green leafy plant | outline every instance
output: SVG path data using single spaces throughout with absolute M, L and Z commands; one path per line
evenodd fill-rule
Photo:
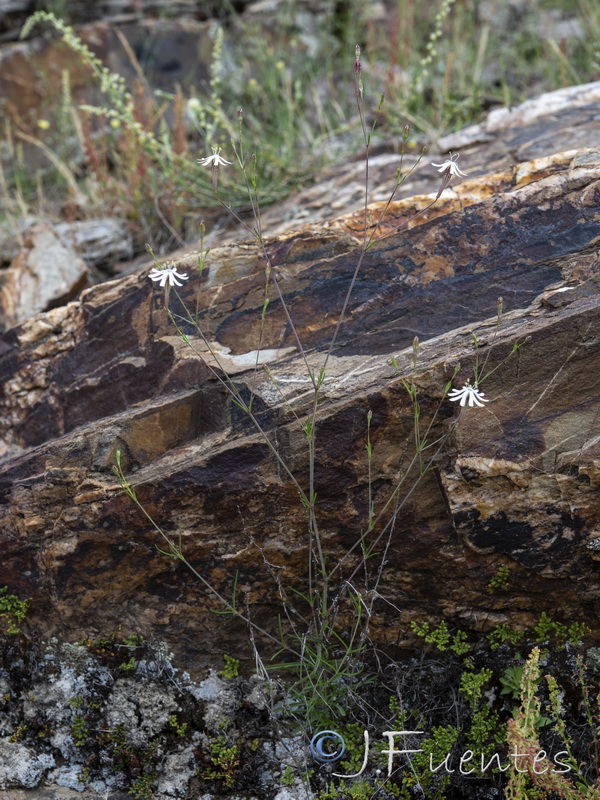
M 89 730 L 83 715 L 78 715 L 74 717 L 71 727 L 71 733 L 76 747 L 82 747 L 86 745 L 90 734 Z
M 90 653 L 101 658 L 107 663 L 114 664 L 123 672 L 133 672 L 137 668 L 138 660 L 135 655 L 130 654 L 132 649 L 140 648 L 144 645 L 145 637 L 139 634 L 134 634 L 123 636 L 121 626 L 114 632 L 102 635 L 94 639 L 86 638 L 78 642 L 79 646 L 85 647 Z M 125 661 L 121 660 L 125 654 L 129 656 Z
M 20 633 L 20 627 L 27 615 L 30 603 L 30 600 L 21 600 L 15 595 L 8 593 L 8 587 L 5 586 L 0 589 L 0 618 L 7 634 L 13 636 Z
M 459 630 L 451 635 L 446 622 L 443 619 L 437 628 L 431 628 L 428 622 L 420 623 L 416 621 L 411 621 L 411 627 L 414 633 L 423 638 L 427 643 L 434 644 L 440 652 L 450 649 L 458 655 L 464 655 L 471 650 L 471 646 L 467 642 L 468 636 L 466 632 Z
M 524 632 L 513 628 L 506 623 L 502 623 L 494 627 L 486 637 L 492 650 L 496 650 L 503 644 L 507 643 L 511 645 L 517 645 L 524 637 Z
M 576 670 L 577 680 L 581 694 L 580 707 L 583 711 L 584 723 L 587 735 L 587 763 L 578 761 L 574 753 L 575 741 L 565 722 L 565 715 L 564 693 L 553 675 L 544 676 L 550 693 L 547 705 L 548 713 L 552 713 L 553 730 L 559 737 L 563 747 L 565 748 L 562 761 L 570 767 L 576 777 L 575 784 L 581 793 L 593 797 L 598 794 L 600 765 L 600 751 L 599 732 L 597 723 L 600 706 L 600 692 L 592 693 L 583 659 L 579 655 L 577 659 Z
M 140 776 L 136 779 L 128 793 L 139 800 L 151 800 L 155 797 L 154 785 L 157 778 L 157 774 L 146 774 Z
M 239 764 L 239 754 L 237 744 L 229 744 L 226 736 L 221 736 L 210 744 L 210 767 L 202 772 L 200 776 L 203 780 L 213 780 L 223 784 L 227 787 L 233 786 L 235 779 L 235 774 Z
M 509 748 L 522 755 L 518 770 L 515 766 L 510 770 L 508 783 L 505 794 L 506 800 L 524 800 L 528 795 L 531 786 L 567 800 L 582 800 L 596 796 L 595 789 L 584 780 L 576 767 L 574 782 L 563 774 L 564 770 L 547 769 L 543 771 L 537 768 L 537 756 L 542 750 L 539 740 L 540 721 L 543 717 L 541 710 L 541 703 L 537 695 L 540 682 L 540 649 L 536 647 L 532 651 L 524 665 L 521 683 L 521 704 L 514 718 L 508 721 L 507 736 Z M 551 701 L 555 710 L 559 710 L 555 683 L 550 682 L 551 692 L 555 694 Z M 572 766 L 576 766 L 573 759 L 567 737 L 568 754 Z M 561 723 L 557 723 L 559 732 Z
M 85 766 L 80 771 L 77 776 L 77 781 L 87 787 L 90 777 L 91 771 L 90 767 Z
M 288 765 L 282 770 L 281 776 L 281 782 L 283 786 L 287 787 L 291 787 L 295 785 L 296 779 L 293 769 Z
M 484 668 L 478 672 L 474 672 L 466 671 L 462 673 L 460 681 L 460 691 L 464 696 L 471 707 L 474 711 L 481 702 L 483 686 L 488 683 L 493 673 L 489 668 Z
M 419 740 L 419 748 L 424 752 L 415 754 L 411 762 L 413 769 L 407 770 L 403 778 L 403 788 L 413 791 L 419 790 L 424 793 L 426 797 L 444 796 L 445 790 L 449 787 L 451 782 L 450 775 L 443 771 L 432 771 L 430 767 L 432 762 L 435 766 L 445 761 L 449 753 L 451 753 L 458 739 L 460 732 L 458 728 L 450 725 L 433 726 L 428 736 Z M 411 793 L 407 792 L 402 797 L 407 798 L 411 797 Z
M 543 642 L 552 639 L 558 640 L 559 645 L 564 647 L 568 643 L 575 647 L 578 646 L 586 635 L 587 628 L 584 623 L 573 623 L 568 626 L 553 620 L 543 611 L 539 620 L 535 627 L 536 639 L 537 642 Z
M 509 587 L 509 567 L 506 565 L 501 565 L 493 577 L 491 578 L 486 590 L 490 595 L 501 591 L 506 591 Z
M 29 728 L 28 724 L 23 722 L 24 723 L 19 723 L 11 735 L 8 739 L 9 742 L 13 743 L 21 741 L 25 736 Z
M 120 664 L 118 668 L 122 671 L 134 671 L 137 667 L 137 659 L 132 655 L 129 660 Z
M 426 643 L 434 644 L 442 652 L 448 648 L 450 640 L 450 636 L 446 622 L 442 620 L 437 628 L 431 629 L 429 622 L 424 622 L 420 623 L 416 621 L 411 621 L 411 629 L 419 636 L 425 639 Z
M 119 724 L 114 729 L 101 732 L 98 740 L 100 745 L 108 751 L 113 761 L 114 768 L 131 777 L 132 781 L 129 792 L 141 800 L 151 800 L 154 795 L 153 787 L 158 775 L 158 753 L 159 739 L 155 738 L 141 743 L 132 741 L 126 731 L 123 725 Z
M 138 634 L 133 634 L 128 636 L 123 637 L 121 644 L 127 647 L 137 647 L 141 645 L 145 642 L 145 636 Z
M 168 725 L 173 728 L 176 734 L 181 737 L 185 736 L 188 728 L 188 723 L 186 722 L 179 723 L 176 715 L 171 715 L 168 720 Z
M 524 667 L 519 665 L 511 665 L 505 669 L 504 673 L 499 679 L 502 686 L 501 695 L 508 695 L 514 699 L 518 699 L 520 697 L 521 685 L 523 675 Z
M 224 653 L 223 657 L 225 664 L 224 668 L 218 673 L 224 678 L 229 679 L 233 679 L 239 676 L 239 668 L 240 664 L 239 660 Z

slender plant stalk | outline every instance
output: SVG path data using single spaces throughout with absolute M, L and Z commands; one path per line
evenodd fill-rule
M 181 533 L 178 542 L 175 546 L 172 541 L 146 510 L 138 498 L 134 488 L 129 483 L 125 477 L 121 465 L 121 453 L 117 449 L 116 456 L 116 465 L 113 469 L 122 488 L 132 500 L 167 544 L 168 550 L 164 551 L 157 547 L 159 552 L 166 556 L 174 558 L 182 562 L 208 591 L 219 600 L 231 615 L 236 616 L 271 641 L 278 643 L 278 639 L 255 623 L 248 617 L 240 612 L 237 608 L 234 595 L 234 601 L 230 602 L 207 581 L 190 563 L 183 554 L 181 537 Z M 289 648 L 296 655 L 301 655 Z
M 371 129 L 366 127 L 360 59 L 360 50 L 357 45 L 354 71 L 356 100 L 365 146 L 363 237 L 354 268 L 330 342 L 318 374 L 311 366 L 289 309 L 263 235 L 256 179 L 256 157 L 252 156 L 253 171 L 249 173 L 243 138 L 243 112 L 239 113 L 239 144 L 232 143 L 244 180 L 254 221 L 253 229 L 220 198 L 218 187 L 218 166 L 213 165 L 213 189 L 216 200 L 225 208 L 256 238 L 265 260 L 265 286 L 255 370 L 259 368 L 259 355 L 263 340 L 270 285 L 274 287 L 312 385 L 311 408 L 304 423 L 295 412 L 307 438 L 309 472 L 307 490 L 303 489 L 252 410 L 253 391 L 249 403 L 244 400 L 200 326 L 198 304 L 194 319 L 176 291 L 177 297 L 185 310 L 186 318 L 169 310 L 170 286 L 165 293 L 165 306 L 168 317 L 182 339 L 197 356 L 202 357 L 179 324 L 184 321 L 193 325 L 216 365 L 208 364 L 211 373 L 227 391 L 235 404 L 247 414 L 285 474 L 292 482 L 306 511 L 308 520 L 308 594 L 291 590 L 309 605 L 311 616 L 310 622 L 292 606 L 280 581 L 276 578 L 291 634 L 286 634 L 281 627 L 279 638 L 267 633 L 267 638 L 295 657 L 295 661 L 275 666 L 296 670 L 297 675 L 296 688 L 304 698 L 309 715 L 314 714 L 316 702 L 329 707 L 328 694 L 338 680 L 350 676 L 350 664 L 364 649 L 376 591 L 383 572 L 385 557 L 380 564 L 370 602 L 366 604 L 361 593 L 354 588 L 353 581 L 362 565 L 365 573 L 365 588 L 369 586 L 367 561 L 380 541 L 386 536 L 384 555 L 388 552 L 398 515 L 442 449 L 452 430 L 432 444 L 426 440 L 438 414 L 433 415 L 423 436 L 420 427 L 420 409 L 415 384 L 404 382 L 413 403 L 415 454 L 381 510 L 375 514 L 372 492 L 372 472 L 371 413 L 368 417 L 367 440 L 368 474 L 368 514 L 367 529 L 333 568 L 328 568 L 316 514 L 316 493 L 317 421 L 321 389 L 326 377 L 327 367 L 346 317 L 351 297 L 367 253 L 377 236 L 397 190 L 418 164 L 402 177 L 404 143 L 408 137 L 408 127 L 404 130 L 400 165 L 394 187 L 374 226 L 369 228 L 369 171 L 371 138 L 383 105 L 383 95 Z M 238 610 L 235 600 L 230 604 L 189 563 L 183 554 L 180 541 L 177 547 L 143 509 L 123 474 L 118 460 L 117 475 L 123 487 L 168 544 L 168 550 L 161 552 L 181 560 L 224 605 L 227 611 L 249 623 L 252 630 L 266 633 Z M 331 580 L 358 545 L 363 548 L 362 562 L 351 573 L 334 597 L 329 596 Z M 334 626 L 346 597 L 354 610 L 354 622 L 347 640 L 341 639 Z M 400 497 L 401 488 L 416 464 L 420 474 L 404 497 Z M 367 540 L 393 504 L 393 513 L 373 542 Z M 201 243 L 199 264 L 202 269 L 206 260 Z M 427 462 L 423 460 L 424 451 L 434 449 Z M 298 629 L 294 615 L 302 621 L 304 632 Z M 332 657 L 332 647 L 341 651 L 341 657 Z M 445 184 L 443 179 L 441 188 L 432 204 L 438 199 Z M 266 367 L 267 376 L 278 385 Z

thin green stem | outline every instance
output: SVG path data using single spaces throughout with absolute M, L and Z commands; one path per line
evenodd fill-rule
M 209 364 L 206 364 L 210 372 L 229 393 L 238 405 L 249 417 L 275 457 L 278 463 L 292 481 L 298 492 L 303 503 L 309 501 L 299 483 L 256 418 L 248 404 L 244 401 L 224 368 L 221 364 L 218 356 L 200 329 L 197 329 L 205 345 L 214 359 L 225 378 Z M 195 354 L 202 359 L 202 355 L 196 349 L 187 335 L 182 332 L 171 311 L 167 308 L 167 314 L 181 337 Z
M 263 636 L 278 644 L 278 639 L 255 623 L 237 609 L 235 605 L 226 600 L 189 562 L 182 552 L 181 535 L 177 546 L 172 541 L 146 510 L 137 497 L 135 490 L 129 483 L 125 477 L 121 467 L 120 456 L 120 451 L 117 451 L 117 465 L 113 468 L 119 482 L 123 489 L 166 543 L 169 549 L 161 552 L 182 562 L 208 591 L 220 601 L 230 614 L 242 620 Z M 288 647 L 289 651 L 299 656 L 298 652 Z

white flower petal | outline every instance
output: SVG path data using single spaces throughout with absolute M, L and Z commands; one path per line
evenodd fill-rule
M 175 268 L 169 272 L 170 274 L 169 279 L 172 285 L 182 286 L 183 284 L 178 281 L 177 278 L 183 281 L 189 279 L 187 274 L 179 274 Z
M 479 391 L 476 385 L 472 386 L 468 380 L 461 389 L 453 389 L 447 393 L 448 398 L 452 401 L 460 401 L 460 406 L 465 407 L 468 402 L 469 407 L 475 407 L 473 406 L 483 407 L 489 400 L 485 398 L 483 393 Z
M 170 267 L 165 267 L 161 269 L 153 268 L 148 277 L 154 281 L 159 281 L 160 287 L 164 288 L 168 280 L 170 286 L 182 286 L 183 284 L 176 279 L 184 280 L 182 281 L 188 280 L 188 274 L 178 273 L 178 272 L 175 266 Z
M 203 166 L 208 166 L 217 167 L 221 165 L 229 165 L 233 164 L 233 161 L 229 161 L 220 156 L 219 152 L 220 148 L 213 148 L 213 154 L 204 158 L 197 160 L 197 163 Z
M 455 154 L 454 156 L 451 156 L 441 164 L 436 164 L 432 162 L 432 166 L 440 169 L 437 170 L 441 173 L 449 170 L 450 174 L 454 176 L 461 177 L 466 177 L 466 173 L 459 169 L 456 162 L 458 158 L 459 154 Z
M 448 394 L 448 397 L 452 402 L 460 400 L 464 397 L 465 393 L 465 389 L 456 389 L 456 388 L 451 390 Z

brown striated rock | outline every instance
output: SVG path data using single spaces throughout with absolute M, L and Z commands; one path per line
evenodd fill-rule
M 400 234 L 393 226 L 427 201 L 418 197 L 395 203 L 383 234 L 365 256 L 321 387 L 316 446 L 316 513 L 329 564 L 342 563 L 334 582 L 348 580 L 375 602 L 370 635 L 391 654 L 411 643 L 410 620 L 446 617 L 475 631 L 487 631 L 495 622 L 530 625 L 544 609 L 556 616 L 556 595 L 565 620 L 586 620 L 598 642 L 597 542 L 600 532 L 596 419 L 600 394 L 598 247 L 600 240 L 600 150 L 590 149 L 562 153 L 467 182 Z M 4 581 L 16 594 L 32 597 L 31 626 L 74 640 L 125 623 L 132 629 L 166 638 L 185 667 L 196 672 L 222 652 L 250 655 L 244 623 L 211 613 L 223 608 L 180 563 L 156 552 L 166 544 L 119 487 L 111 471 L 117 450 L 142 503 L 170 537 L 180 538 L 189 563 L 227 598 L 238 571 L 238 602 L 269 632 L 279 610 L 280 586 L 306 589 L 308 554 L 307 520 L 290 472 L 305 490 L 308 478 L 307 440 L 296 417 L 305 420 L 312 402 L 307 366 L 319 373 L 357 261 L 359 220 L 352 214 L 329 224 L 267 240 L 273 268 L 264 327 L 259 324 L 265 286 L 264 259 L 254 245 L 230 245 L 210 251 L 205 273 L 185 283 L 180 296 L 197 309 L 213 354 L 183 321 L 195 353 L 178 336 L 164 313 L 164 293 L 141 273 L 86 290 L 79 300 L 41 314 L 6 333 L 0 343 L 2 465 L 0 469 L 0 520 Z M 371 493 L 377 511 L 383 508 L 400 477 L 407 474 L 387 548 L 379 581 L 365 580 L 357 547 L 369 508 L 369 473 L 365 452 L 368 410 L 372 412 Z M 438 469 L 421 477 L 412 468 L 414 414 L 401 379 L 412 373 L 418 387 L 423 431 L 429 425 Z M 457 386 L 471 376 L 476 356 L 484 372 L 494 370 L 482 388 L 490 402 L 483 408 L 463 409 L 443 398 L 444 385 L 458 368 Z M 232 401 L 218 375 L 225 368 L 244 398 L 254 392 L 253 411 L 265 434 Z M 509 565 L 509 590 L 490 595 L 487 586 L 501 564 Z M 302 356 L 273 284 L 276 277 L 306 353 Z M 258 346 L 273 378 L 255 368 Z M 194 275 L 195 259 L 191 254 L 177 263 Z M 504 301 L 503 325 L 497 326 L 497 297 Z M 413 370 L 413 336 L 422 340 Z M 528 342 L 506 361 L 515 340 Z M 180 313 L 179 299 L 171 292 L 171 312 Z M 473 349 L 473 331 L 480 341 L 477 357 Z

